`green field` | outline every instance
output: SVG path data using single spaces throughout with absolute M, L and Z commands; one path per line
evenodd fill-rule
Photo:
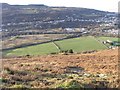
M 110 37 L 97 37 L 98 40 L 104 41 L 108 40 L 115 41 L 119 41 L 120 43 L 120 38 Z
M 97 41 L 94 37 L 88 36 L 90 37 L 84 37 L 71 39 L 59 41 L 55 42 L 61 47 L 62 50 L 67 50 L 72 49 L 76 52 L 78 52 L 90 50 L 97 50 L 106 49 L 106 46 L 105 46 L 101 43 Z
M 49 54 L 53 52 L 59 52 L 59 51 L 55 46 L 53 43 L 45 43 L 47 44 L 43 44 L 32 46 L 27 47 L 23 48 L 20 48 L 8 51 L 6 53 L 7 56 L 12 55 L 22 56 L 23 55 L 42 55 Z
M 114 41 L 118 40 L 117 38 L 107 37 L 97 37 L 97 38 L 90 36 L 86 36 L 88 37 L 83 37 L 68 39 L 54 42 L 60 47 L 61 50 L 68 50 L 73 49 L 74 52 L 78 52 L 92 50 L 100 50 L 107 49 L 107 47 L 105 45 L 98 41 L 99 40 L 109 40 L 107 39 Z M 30 46 L 24 48 L 20 48 L 12 50 L 10 50 L 5 52 L 5 55 L 10 56 L 17 56 L 32 55 L 44 55 L 52 53 L 56 53 L 54 52 L 58 53 L 59 51 L 59 49 L 55 47 L 57 46 L 53 45 L 55 44 L 51 42 L 52 43 L 47 43 L 38 45 Z
M 112 37 L 97 37 L 96 39 L 102 42 L 105 41 L 109 40 L 110 41 L 115 42 L 113 41 L 117 42 L 120 42 L 120 38 Z M 105 44 L 107 47 L 112 46 L 111 44 L 107 43 Z

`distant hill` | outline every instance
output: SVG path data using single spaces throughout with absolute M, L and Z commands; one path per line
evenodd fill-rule
M 19 7 L 24 8 L 22 7 L 26 8 L 29 7 L 30 8 L 35 7 L 33 8 L 42 7 L 49 7 L 43 4 L 35 4 L 23 5 L 11 5 L 6 3 L 0 3 L 1 4 L 2 4 L 2 8 L 4 9 L 5 8 L 10 8 L 15 7 L 13 8 Z
M 19 23 L 32 22 L 33 28 L 35 28 L 34 26 L 36 23 L 36 28 L 51 28 L 68 27 L 78 27 L 86 25 L 94 24 L 101 23 L 99 22 L 95 22 L 101 20 L 101 18 L 103 18 L 108 14 L 115 14 L 113 13 L 102 11 L 91 9 L 84 8 L 70 7 L 52 7 L 41 4 L 37 4 L 23 5 L 10 5 L 6 3 L 2 3 L 3 23 L 3 24 L 12 23 Z M 18 25 L 17 28 L 19 27 Z M 2 27 L 5 28 L 7 27 Z M 37 26 L 38 25 L 40 26 Z

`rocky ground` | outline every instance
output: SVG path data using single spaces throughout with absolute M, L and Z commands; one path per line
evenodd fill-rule
M 1 86 L 1 87 L 6 88 L 118 88 L 120 83 L 120 79 L 118 77 L 118 66 L 119 68 L 118 60 L 119 62 L 118 53 L 118 49 L 113 49 L 115 50 L 105 50 L 97 52 L 86 54 L 75 54 L 65 55 L 61 54 L 57 55 L 37 56 L 37 57 L 28 56 L 24 57 L 4 58 L 3 59 L 3 69 L 4 69 L 1 74 L 3 76 L 0 79 L 3 83 Z

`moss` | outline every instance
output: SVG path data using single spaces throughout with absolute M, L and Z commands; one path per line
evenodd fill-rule
M 20 84 L 21 85 L 14 85 L 9 88 L 18 88 L 16 89 L 20 88 L 19 89 L 27 88 L 25 86 Z
M 4 78 L 0 78 L 0 83 L 6 83 L 7 81 L 8 80 Z
M 71 81 L 66 81 L 58 86 L 57 88 L 83 88 L 83 85 L 78 82 L 79 81 L 73 80 L 69 80 Z

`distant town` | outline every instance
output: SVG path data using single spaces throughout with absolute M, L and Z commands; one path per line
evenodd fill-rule
M 27 6 L 21 5 L 10 5 L 5 3 L 1 6 L 3 6 L 2 10 L 3 16 L 2 30 L 2 34 L 3 38 L 11 36 L 31 34 L 65 34 L 74 33 L 78 35 L 79 33 L 83 35 L 85 34 L 94 35 L 114 36 L 118 36 L 119 31 L 118 33 L 117 18 L 117 13 L 113 13 L 101 11 L 97 11 L 97 10 L 81 8 L 65 7 L 51 7 L 43 5 L 36 5 L 38 6 L 32 5 L 25 5 Z

